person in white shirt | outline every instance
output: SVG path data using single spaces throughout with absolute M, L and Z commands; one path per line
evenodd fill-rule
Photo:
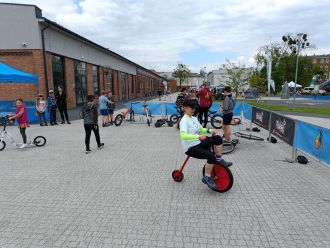
M 197 108 L 195 100 L 186 99 L 183 103 L 183 109 L 184 113 L 185 113 L 180 122 L 180 135 L 182 142 L 183 149 L 186 155 L 199 159 L 208 159 L 205 168 L 205 174 L 201 181 L 206 184 L 212 189 L 217 189 L 217 186 L 211 177 L 213 166 L 219 164 L 223 166 L 228 167 L 232 165 L 232 162 L 225 161 L 222 157 L 222 140 L 221 136 L 217 135 L 214 129 L 203 128 L 196 117 L 193 116 L 196 106 Z M 204 135 L 208 133 L 212 134 L 212 137 L 207 137 Z M 214 146 L 214 153 L 210 151 L 210 147 Z

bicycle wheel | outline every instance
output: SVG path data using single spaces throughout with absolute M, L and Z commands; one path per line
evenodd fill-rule
M 241 123 L 241 119 L 238 117 L 233 117 L 231 123 L 229 124 L 233 125 L 237 125 Z
M 0 144 L 0 151 L 4 150 L 6 146 L 6 142 L 5 141 L 1 141 Z
M 234 179 L 230 169 L 218 164 L 217 164 L 215 165 L 214 166 L 211 175 L 212 178 L 217 186 L 217 187 L 218 188 L 213 190 L 220 193 L 222 193 L 229 191 L 232 188 Z M 205 174 L 205 166 L 204 164 L 203 171 L 203 177 Z
M 235 145 L 230 143 L 223 143 L 223 149 L 222 154 L 227 154 L 233 152 L 235 149 Z
M 238 132 L 234 133 L 236 135 L 234 136 L 240 137 L 251 140 L 264 141 L 264 138 L 257 136 L 249 134 L 241 133 L 242 132 Z
M 173 124 L 177 124 L 179 120 L 179 116 L 177 114 L 173 114 L 170 116 L 170 120 Z
M 122 125 L 121 124 L 122 122 L 124 117 L 123 116 L 122 114 L 118 114 L 115 118 L 114 122 L 116 126 Z
M 211 123 L 212 127 L 214 127 L 216 129 L 221 129 L 222 127 L 223 120 L 221 115 L 220 114 L 216 114 L 212 116 L 211 119 Z
M 34 138 L 33 143 L 35 145 L 39 147 L 44 146 L 46 143 L 46 138 L 42 136 L 38 136 Z

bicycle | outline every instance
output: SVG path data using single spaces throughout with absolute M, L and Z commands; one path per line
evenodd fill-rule
M 132 123 L 138 123 L 140 124 L 145 123 L 149 126 L 150 126 L 152 121 L 151 112 L 149 109 L 147 104 L 145 100 L 144 103 L 142 106 L 142 112 L 145 114 L 141 115 L 140 121 L 136 121 L 135 118 L 135 113 L 133 109 L 133 105 L 140 103 L 139 101 L 137 102 L 132 102 L 130 103 L 130 107 L 126 112 L 122 112 L 121 114 L 116 115 L 114 122 L 115 126 L 119 126 L 123 123 L 121 122 L 126 122 L 128 121 Z M 142 121 L 142 116 L 144 116 L 146 117 L 146 121 Z M 129 119 L 128 117 L 129 114 Z
M 235 132 L 234 134 L 235 136 L 251 140 L 262 141 L 264 141 L 264 138 L 257 136 L 253 135 L 240 132 Z
M 217 192 L 222 193 L 229 191 L 232 187 L 234 181 L 232 173 L 230 169 L 222 165 L 217 163 L 218 164 L 214 164 L 213 169 L 211 175 L 211 177 L 214 181 L 217 186 L 217 189 L 212 189 Z M 187 156 L 179 170 L 174 170 L 172 173 L 172 177 L 175 182 L 181 182 L 184 178 L 183 170 L 188 161 L 190 157 L 188 156 Z M 205 164 L 202 171 L 203 177 L 205 174 Z M 214 152 L 214 147 L 212 148 L 213 152 Z
M 11 134 L 7 131 L 6 132 L 7 122 L 11 125 L 15 124 L 9 120 L 9 115 L 4 116 L 6 117 L 2 117 L 3 127 L 3 129 L 0 134 L 0 151 L 4 150 L 6 146 L 6 144 L 5 139 L 14 146 L 18 146 L 22 144 L 16 144 L 15 140 Z M 27 144 L 28 146 L 26 147 L 33 147 L 35 146 L 40 147 L 45 145 L 46 143 L 46 138 L 43 136 L 36 136 L 33 141 L 34 142 L 29 141 Z

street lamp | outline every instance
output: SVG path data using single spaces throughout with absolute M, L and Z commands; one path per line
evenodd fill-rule
M 292 54 L 297 54 L 296 63 L 295 79 L 294 96 L 293 104 L 295 104 L 296 92 L 296 87 L 298 74 L 298 70 L 299 54 L 301 50 L 308 47 L 309 45 L 309 43 L 307 41 L 307 34 L 299 33 L 295 36 L 297 37 L 283 36 L 282 39 L 288 46 L 292 52 Z

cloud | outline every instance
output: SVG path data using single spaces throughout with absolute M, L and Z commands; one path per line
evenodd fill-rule
M 193 65 L 196 71 L 205 66 L 201 64 L 198 69 L 198 56 L 195 61 L 182 61 L 181 52 L 193 52 L 204 46 L 208 51 L 234 55 L 228 59 L 235 61 L 241 61 L 248 65 L 254 64 L 253 57 L 258 51 L 259 47 L 281 39 L 283 34 L 305 32 L 309 35 L 311 43 L 316 45 L 318 49 L 307 53 L 330 53 L 330 45 L 327 41 L 328 19 L 328 11 L 330 7 L 330 2 L 319 0 L 312 1 L 284 0 L 234 0 L 230 1 L 220 0 L 183 0 L 179 1 L 171 0 L 165 1 L 145 0 L 141 1 L 125 0 L 87 0 L 81 1 L 71 0 L 26 1 L 22 0 L 16 2 L 35 4 L 43 10 L 43 15 L 81 35 L 130 59 L 142 65 L 162 71 L 174 68 L 178 61 Z M 211 62 L 210 68 L 221 66 L 215 62 Z M 219 59 L 218 63 L 224 63 L 225 57 Z

